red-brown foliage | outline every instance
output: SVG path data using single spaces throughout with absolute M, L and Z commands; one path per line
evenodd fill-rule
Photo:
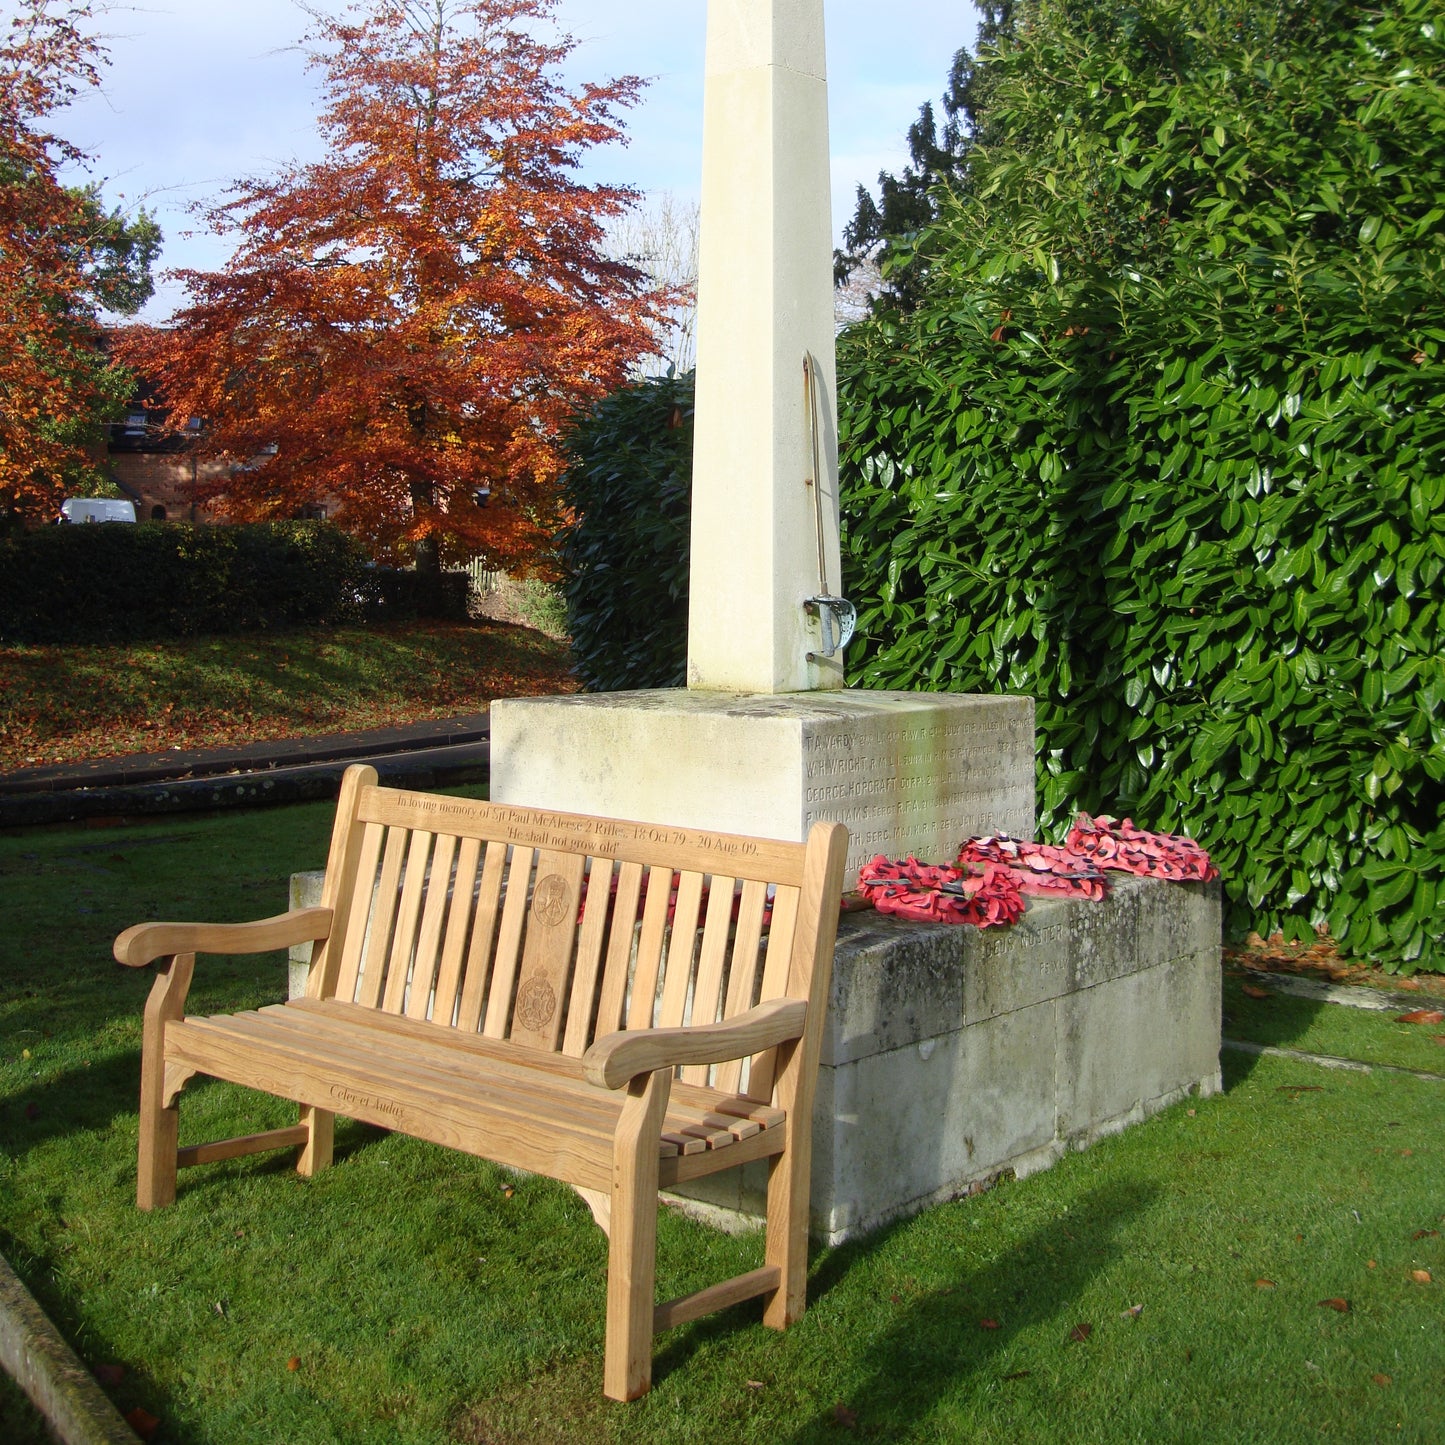
M 87 5 L 57 7 L 44 0 L 30 0 L 0 36 L 0 515 L 52 516 L 60 499 L 63 475 L 86 458 L 66 423 L 95 409 L 101 403 L 95 365 L 93 314 L 86 304 L 85 252 L 74 243 L 85 218 L 85 196 L 60 184 L 56 168 L 79 157 L 73 148 L 46 129 L 48 117 L 80 88 L 96 83 L 97 46 L 82 28 L 91 15 Z
M 574 408 L 606 394 L 652 344 L 648 328 L 662 302 L 637 271 L 601 255 L 605 224 L 635 200 L 627 188 L 583 185 L 574 175 L 584 150 L 619 138 L 618 116 L 635 98 L 641 82 L 631 77 L 567 91 L 556 77 L 571 38 L 547 40 L 556 0 L 365 0 L 338 19 L 313 11 L 307 47 L 325 79 L 324 160 L 239 184 L 207 217 L 215 229 L 239 239 L 234 259 L 219 273 L 183 272 L 191 300 L 170 329 L 135 333 L 126 354 L 162 388 L 177 426 L 204 419 L 204 451 L 232 460 L 237 469 L 207 492 L 238 517 L 286 516 L 317 502 L 340 503 L 336 519 L 384 552 L 395 549 L 431 566 L 441 546 L 523 566 L 554 523 L 558 428 Z

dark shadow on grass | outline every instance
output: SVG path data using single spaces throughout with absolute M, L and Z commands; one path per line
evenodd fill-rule
M 1226 974 L 1223 1005 L 1222 1037 L 1268 1047 L 1297 1048 L 1326 1004 L 1316 1000 L 1269 992 L 1266 998 L 1253 998 L 1243 991 L 1247 988 L 1262 990 L 1268 988 L 1250 980 L 1238 980 Z M 1237 1049 L 1224 1049 L 1222 1058 L 1226 1066 L 1226 1089 L 1248 1080 L 1261 1056 Z
M 82 1068 L 70 1070 L 0 1100 L 0 1148 L 17 1157 L 33 1149 L 74 1133 L 109 1131 L 119 1119 L 138 1117 L 140 1051 L 121 1051 Z M 180 1191 L 201 1181 L 223 1181 L 241 1174 L 283 1172 L 294 1167 L 295 1149 L 286 1149 L 181 1171 Z M 187 1118 L 187 1104 L 198 1105 L 205 1091 L 215 1087 L 240 1088 L 198 1075 L 180 1095 L 182 1146 L 214 1141 L 202 1121 Z M 234 1121 L 214 1137 L 219 1138 L 283 1126 L 289 1120 L 275 1118 L 276 1106 L 272 1096 L 257 1092 L 251 1095 L 257 1106 L 257 1117 L 249 1120 L 244 1107 L 230 1111 Z M 338 1119 L 334 1158 L 339 1162 L 388 1131 L 353 1120 Z
M 997 1359 L 1024 1329 L 1052 1323 L 1058 1327 L 1058 1349 L 1088 1347 L 1069 1342 L 1069 1331 L 1080 1322 L 1068 1310 L 1093 1276 L 1123 1253 L 1132 1224 L 1152 1206 L 1160 1191 L 1152 1184 L 1112 1184 L 1088 1192 L 1069 1210 L 1068 1229 L 1048 1225 L 1026 1238 L 1003 1259 L 973 1267 L 962 1260 L 954 1280 L 900 1308 L 887 1300 L 878 1301 L 879 1310 L 900 1310 L 885 1334 L 859 1343 L 868 1368 L 865 1380 L 841 1404 L 860 1438 L 926 1437 L 928 1416 L 941 1400 L 959 1390 L 991 1388 L 999 1381 Z M 835 1250 L 819 1264 L 819 1286 L 846 1289 L 849 1267 L 863 1254 L 877 1247 L 872 1238 Z M 837 1440 L 846 1435 L 833 1404 L 788 1437 L 798 1445 Z M 997 1329 L 981 1327 L 984 1319 L 997 1323 Z M 1009 1384 L 1027 1388 L 1027 1378 Z
M 896 1312 L 896 1320 L 880 1338 L 869 1329 L 857 1346 L 867 1378 L 840 1404 L 856 1418 L 856 1438 L 894 1439 L 910 1434 L 922 1437 L 918 1427 L 940 1400 L 958 1390 L 995 1384 L 997 1358 L 1019 1332 L 1042 1323 L 1057 1322 L 1060 1348 L 1071 1347 L 1067 1333 L 1077 1323 L 1067 1311 L 1092 1276 L 1122 1254 L 1129 1229 L 1152 1205 L 1160 1192 L 1151 1184 L 1108 1185 L 1090 1192 L 1069 1210 L 1068 1229 L 1046 1226 L 1024 1240 L 1003 1260 L 973 1267 L 964 1259 L 950 1282 L 902 1306 L 887 1298 L 876 1301 L 878 1312 Z M 906 1220 L 816 1256 L 809 1283 L 810 1307 L 834 1291 L 842 1292 L 839 1306 L 855 1314 L 861 1306 L 847 1298 L 858 1263 L 881 1250 L 896 1234 L 919 1226 Z M 655 1382 L 680 1369 L 706 1343 L 757 1323 L 757 1305 L 743 1305 L 690 1325 L 658 1350 L 653 1361 Z M 787 1437 L 798 1445 L 837 1441 L 851 1436 L 832 1405 Z M 980 1326 L 984 1319 L 997 1321 L 997 1330 Z M 807 1315 L 793 1329 L 808 1329 Z M 944 1207 L 965 1210 L 966 1202 Z

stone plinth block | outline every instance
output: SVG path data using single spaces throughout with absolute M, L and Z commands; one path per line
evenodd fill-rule
M 1004 1174 L 1024 1177 L 1189 1095 L 1207 1096 L 1218 1090 L 1221 1023 L 1220 908 L 1218 885 L 1178 884 L 1118 876 L 1106 901 L 1033 900 L 1020 923 L 999 931 L 901 922 L 870 913 L 845 916 L 840 927 L 814 1114 L 811 1225 L 814 1236 L 834 1244 L 957 1196 Z M 766 1170 L 749 1166 L 688 1188 L 683 1207 L 724 1224 L 746 1223 L 765 1212 Z
M 845 886 L 854 886 L 860 866 L 877 853 L 946 862 L 966 837 L 999 832 L 1030 838 L 1034 824 L 1033 700 L 1020 697 L 854 691 L 773 695 L 658 691 L 508 700 L 494 703 L 491 714 L 491 798 L 497 802 L 799 841 L 814 821 L 842 821 L 851 833 Z

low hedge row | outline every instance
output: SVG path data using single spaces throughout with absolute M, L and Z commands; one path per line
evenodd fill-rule
M 127 641 L 170 636 L 262 630 L 356 619 L 366 609 L 367 596 L 380 593 L 360 544 L 333 526 L 319 522 L 280 522 L 223 527 L 191 527 L 165 524 L 57 526 L 0 540 L 0 641 L 35 643 Z

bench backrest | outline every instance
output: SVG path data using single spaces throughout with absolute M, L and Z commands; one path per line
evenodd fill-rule
M 817 825 L 807 844 L 776 842 L 379 788 L 372 768 L 348 769 L 339 801 L 322 902 L 336 912 L 331 935 L 318 949 L 306 990 L 312 998 L 336 998 L 535 1049 L 580 1057 L 594 1039 L 617 1029 L 718 1022 L 778 996 L 810 999 L 808 1054 L 815 1058 L 834 942 L 845 837 L 839 825 Z M 748 1061 L 683 1069 L 681 1078 L 767 1101 L 774 1097 L 779 1062 L 773 1049 Z

